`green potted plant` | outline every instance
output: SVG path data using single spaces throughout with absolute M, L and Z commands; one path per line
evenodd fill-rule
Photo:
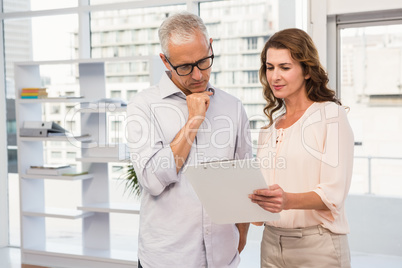
M 130 193 L 128 194 L 133 194 L 138 197 L 140 196 L 141 192 L 141 191 L 137 176 L 133 166 L 131 162 L 127 167 L 127 171 L 126 173 L 121 176 L 123 176 L 122 178 L 125 182 L 125 191 L 127 191 Z

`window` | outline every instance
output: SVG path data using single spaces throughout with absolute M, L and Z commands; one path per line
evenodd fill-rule
M 248 84 L 253 84 L 258 83 L 258 72 L 256 71 L 249 71 L 247 72 L 248 80 Z
M 54 104 L 56 105 L 51 105 L 51 113 L 54 114 L 60 114 L 60 105 L 58 105 Z
M 362 194 L 366 193 L 402 197 L 401 193 L 395 185 L 400 185 L 402 170 L 402 139 L 400 134 L 402 130 L 400 118 L 402 111 L 402 23 L 389 22 L 385 21 L 379 22 L 374 26 L 368 17 L 366 23 L 364 17 L 359 25 L 349 24 L 350 16 L 341 16 L 338 21 L 338 25 L 340 41 L 340 67 L 339 72 L 340 94 L 343 104 L 350 107 L 348 117 L 354 132 L 356 142 L 354 171 L 351 189 L 351 193 Z
M 256 125 L 257 122 L 253 120 L 254 121 L 249 121 L 250 127 L 251 129 L 255 129 L 257 124 Z
M 67 152 L 66 155 L 67 158 L 70 159 L 75 159 L 77 154 L 76 152 Z
M 278 0 L 212 1 L 180 1 L 175 5 L 155 7 L 150 2 L 150 7 L 142 7 L 146 1 L 133 1 L 91 0 L 89 6 L 82 9 L 77 7 L 87 1 L 3 0 L 3 15 L 6 79 L 8 146 L 8 172 L 17 172 L 17 154 L 16 139 L 14 76 L 13 63 L 21 61 L 43 61 L 76 59 L 83 56 L 92 58 L 119 57 L 131 58 L 125 62 L 110 61 L 106 65 L 106 82 L 107 96 L 128 99 L 151 84 L 149 73 L 153 64 L 145 57 L 150 56 L 158 56 L 160 49 L 157 30 L 163 19 L 173 12 L 189 9 L 188 5 L 197 6 L 214 42 L 215 59 L 210 81 L 216 86 L 239 97 L 245 96 L 244 90 L 257 81 L 254 72 L 258 71 L 260 49 L 268 36 L 277 30 L 275 16 L 266 16 L 278 8 Z M 49 97 L 78 95 L 77 67 L 69 64 L 43 66 L 40 70 L 41 82 L 44 87 L 48 87 Z M 9 198 L 13 200 L 10 204 L 10 244 L 19 246 L 18 176 L 9 175 Z M 74 109 L 75 105 L 69 104 L 46 104 L 43 113 L 43 120 L 55 121 L 70 131 L 81 125 L 79 120 L 61 118 Z M 50 162 L 71 162 L 81 152 L 71 144 L 47 143 L 45 155 Z M 122 128 L 122 121 L 116 119 L 110 125 L 112 135 L 109 140 L 116 143 L 123 142 L 123 136 L 117 134 Z M 258 99 L 248 98 L 252 107 L 246 112 L 260 114 L 262 109 Z M 116 180 L 116 191 L 112 194 L 116 200 L 120 200 L 123 192 L 120 181 Z M 67 235 L 57 233 L 58 220 L 47 221 L 55 235 Z M 85 21 L 79 17 L 89 9 L 89 25 L 85 25 Z M 74 237 L 78 224 L 71 227 L 70 235 Z M 47 10 L 42 13 L 31 13 L 32 10 Z M 52 184 L 49 184 L 48 195 L 52 195 Z M 7 17 L 7 12 L 14 12 L 11 16 Z M 112 239 L 112 243 L 118 243 L 117 239 Z M 102 7 L 103 4 L 109 4 L 108 8 Z M 112 228 L 119 228 L 117 222 Z M 114 232 L 121 237 L 122 232 Z M 252 125 L 258 125 L 259 119 Z M 63 152 L 58 150 L 63 145 Z M 137 4 L 142 8 L 134 8 Z
M 244 64 L 244 68 L 250 69 L 255 68 L 256 64 L 256 62 L 259 63 L 260 59 L 260 55 L 258 54 L 246 54 L 248 55 L 244 55 L 243 58 L 242 64 Z
M 258 40 L 257 37 L 250 37 L 252 38 L 247 38 L 247 49 L 249 50 L 253 50 L 257 49 Z
M 58 151 L 52 151 L 51 154 L 51 158 L 54 159 L 61 159 L 62 157 L 62 153 Z
M 122 130 L 122 122 L 118 121 L 112 121 L 111 124 L 111 128 L 113 131 L 117 131 Z
M 111 94 L 111 98 L 120 98 L 121 96 L 121 91 L 112 90 L 110 96 Z
M 216 1 L 200 3 L 200 15 L 206 24 L 210 35 L 214 40 L 213 45 L 216 58 L 212 67 L 212 71 L 216 73 L 212 79 L 216 86 L 234 95 L 243 100 L 246 95 L 245 91 L 252 86 L 259 85 L 258 73 L 260 62 L 260 53 L 268 37 L 277 31 L 278 27 L 272 27 L 272 25 L 277 25 L 276 16 L 269 16 L 266 14 L 272 14 L 272 10 L 278 10 L 278 0 L 247 0 L 243 1 L 229 0 L 227 1 Z M 259 120 L 264 117 L 263 111 L 261 106 L 257 104 L 265 101 L 259 93 L 252 101 L 249 97 L 247 101 L 254 102 L 260 109 L 250 109 L 247 113 L 249 117 L 254 116 Z M 254 140 L 259 137 L 253 137 Z
M 243 102 L 250 103 L 256 103 L 260 102 L 265 103 L 265 101 L 263 101 L 263 93 L 261 89 L 261 87 L 248 87 L 243 89 Z
M 127 90 L 127 96 L 126 100 L 130 100 L 137 92 L 137 90 Z
M 67 122 L 66 120 L 66 129 L 70 131 L 75 131 L 76 129 L 76 123 L 77 122 L 68 120 Z
M 159 44 L 157 33 L 157 29 L 162 21 L 169 13 L 181 10 L 185 10 L 186 5 L 177 5 L 173 6 L 169 6 L 146 8 L 99 11 L 91 13 L 91 47 L 94 52 L 92 57 L 123 57 L 145 55 L 152 55 L 157 51 L 154 51 L 154 44 Z M 113 26 L 113 30 L 109 29 Z
M 57 9 L 62 8 L 73 7 L 78 5 L 78 1 L 71 1 L 67 0 L 59 1 L 35 0 L 27 1 L 5 0 L 3 0 L 3 8 L 4 12 L 10 12 L 23 11 L 36 10 Z

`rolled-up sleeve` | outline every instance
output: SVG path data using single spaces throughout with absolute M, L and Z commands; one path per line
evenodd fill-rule
M 353 167 L 354 147 L 354 140 L 353 133 L 348 121 L 345 110 L 342 106 L 332 105 L 325 106 L 325 115 L 326 119 L 324 128 L 326 132 L 321 161 L 320 182 L 314 191 L 320 196 L 322 200 L 329 209 L 329 211 L 325 210 L 317 210 L 318 214 L 328 221 L 333 222 L 340 214 L 342 209 L 350 187 Z
M 154 196 L 161 194 L 167 186 L 179 180 L 176 169 L 173 153 L 169 144 L 163 139 L 163 135 L 159 126 L 146 102 L 140 96 L 136 97 L 129 102 L 127 109 L 126 132 L 127 141 L 130 151 L 130 155 L 132 163 L 142 189 Z

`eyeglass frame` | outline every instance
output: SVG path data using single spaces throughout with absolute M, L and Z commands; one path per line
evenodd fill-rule
M 174 69 L 179 76 L 185 76 L 189 75 L 193 72 L 194 68 L 195 67 L 196 67 L 201 71 L 207 70 L 207 69 L 211 68 L 213 64 L 214 54 L 211 42 L 210 44 L 210 48 L 212 52 L 212 55 L 201 59 L 197 61 L 194 63 L 189 63 L 183 64 L 176 66 L 172 65 L 168 58 L 165 56 L 166 61 L 168 62 L 170 66 Z M 179 74 L 177 70 L 180 67 L 185 66 L 187 65 L 191 65 L 191 71 L 187 74 L 183 75 Z M 211 65 L 207 68 L 203 69 L 199 68 L 198 64 L 203 61 L 208 60 L 206 59 L 211 59 Z

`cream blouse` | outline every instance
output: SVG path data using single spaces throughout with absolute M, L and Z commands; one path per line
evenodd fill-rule
M 315 191 L 330 210 L 283 210 L 280 214 L 280 220 L 267 222 L 268 225 L 284 228 L 298 228 L 321 225 L 335 233 L 344 234 L 349 232 L 349 228 L 345 213 L 344 205 L 350 186 L 352 174 L 354 150 L 354 140 L 353 133 L 347 118 L 345 108 L 332 102 L 314 102 L 305 112 L 302 117 L 291 126 L 284 129 L 275 129 L 276 120 L 268 129 L 262 129 L 260 133 L 257 152 L 257 157 L 260 161 L 263 174 L 268 184 L 278 184 L 285 192 L 298 193 Z

